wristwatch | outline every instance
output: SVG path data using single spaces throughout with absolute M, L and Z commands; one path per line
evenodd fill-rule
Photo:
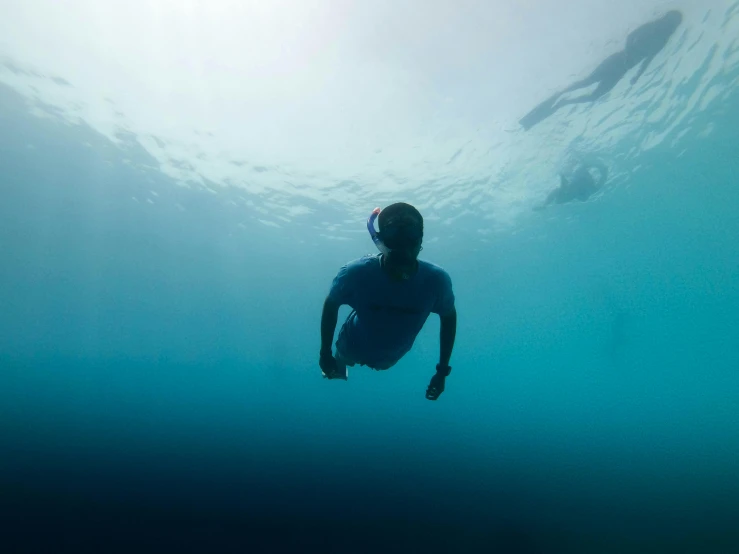
M 436 371 L 444 377 L 450 376 L 449 375 L 452 369 L 450 365 L 445 365 L 437 364 L 436 367 Z

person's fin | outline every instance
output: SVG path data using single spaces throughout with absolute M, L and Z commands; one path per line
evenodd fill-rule
M 541 103 L 518 121 L 526 131 L 536 124 L 542 121 L 554 113 L 556 110 L 555 104 L 561 93 L 557 93 Z

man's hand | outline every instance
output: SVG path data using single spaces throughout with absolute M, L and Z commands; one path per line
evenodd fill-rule
M 449 375 L 452 368 L 447 364 L 439 363 L 436 367 L 436 374 L 432 377 L 426 392 L 426 398 L 430 400 L 437 400 L 438 398 L 445 389 L 445 380 Z
M 445 389 L 445 379 L 446 377 L 437 372 L 432 378 L 426 392 L 426 398 L 430 400 L 437 400 L 438 398 Z
M 337 378 L 346 380 L 346 376 L 340 376 L 338 370 L 338 365 L 336 360 L 332 354 L 328 353 L 324 354 L 321 354 L 319 360 L 319 365 L 322 371 L 323 377 L 328 379 L 332 379 Z

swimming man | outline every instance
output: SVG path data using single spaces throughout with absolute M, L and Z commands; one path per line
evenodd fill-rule
M 324 378 L 347 380 L 347 366 L 364 365 L 376 370 L 386 370 L 396 364 L 411 348 L 431 312 L 440 315 L 440 359 L 426 392 L 426 399 L 437 400 L 445 388 L 445 381 L 451 371 L 449 363 L 455 339 L 457 317 L 451 279 L 445 270 L 429 262 L 418 260 L 423 238 L 423 218 L 416 208 L 406 203 L 395 203 L 382 210 L 376 208 L 368 220 L 368 230 L 379 251 L 380 255 L 368 255 L 343 266 L 335 278 L 324 304 L 321 322 L 321 345 L 319 362 Z M 331 353 L 340 305 L 349 305 L 352 310 L 340 330 L 336 343 L 336 354 Z M 379 232 L 374 227 L 374 220 L 378 218 Z
M 682 13 L 673 9 L 662 17 L 641 26 L 628 35 L 624 50 L 609 56 L 585 79 L 578 81 L 544 101 L 519 121 L 526 131 L 551 115 L 561 107 L 572 104 L 596 101 L 613 89 L 629 70 L 641 64 L 637 73 L 631 80 L 631 85 L 635 84 L 659 52 L 663 49 L 682 21 Z M 592 93 L 570 99 L 560 100 L 563 94 L 593 85 L 599 83 Z
M 543 209 L 551 204 L 563 204 L 577 200 L 582 202 L 587 201 L 590 197 L 601 189 L 607 180 L 608 176 L 608 168 L 601 162 L 598 161 L 594 162 L 580 164 L 575 170 L 569 179 L 560 173 L 560 184 L 557 188 L 550 192 L 543 204 L 534 209 L 539 210 Z M 592 173 L 593 168 L 597 173 L 597 179 Z

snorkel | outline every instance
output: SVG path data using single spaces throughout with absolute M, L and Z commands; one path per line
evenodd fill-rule
M 385 245 L 381 238 L 379 234 L 375 229 L 374 223 L 380 213 L 381 209 L 377 206 L 372 212 L 367 221 L 367 228 L 370 235 L 374 243 L 378 249 L 382 254 L 386 255 L 390 253 L 390 249 Z

